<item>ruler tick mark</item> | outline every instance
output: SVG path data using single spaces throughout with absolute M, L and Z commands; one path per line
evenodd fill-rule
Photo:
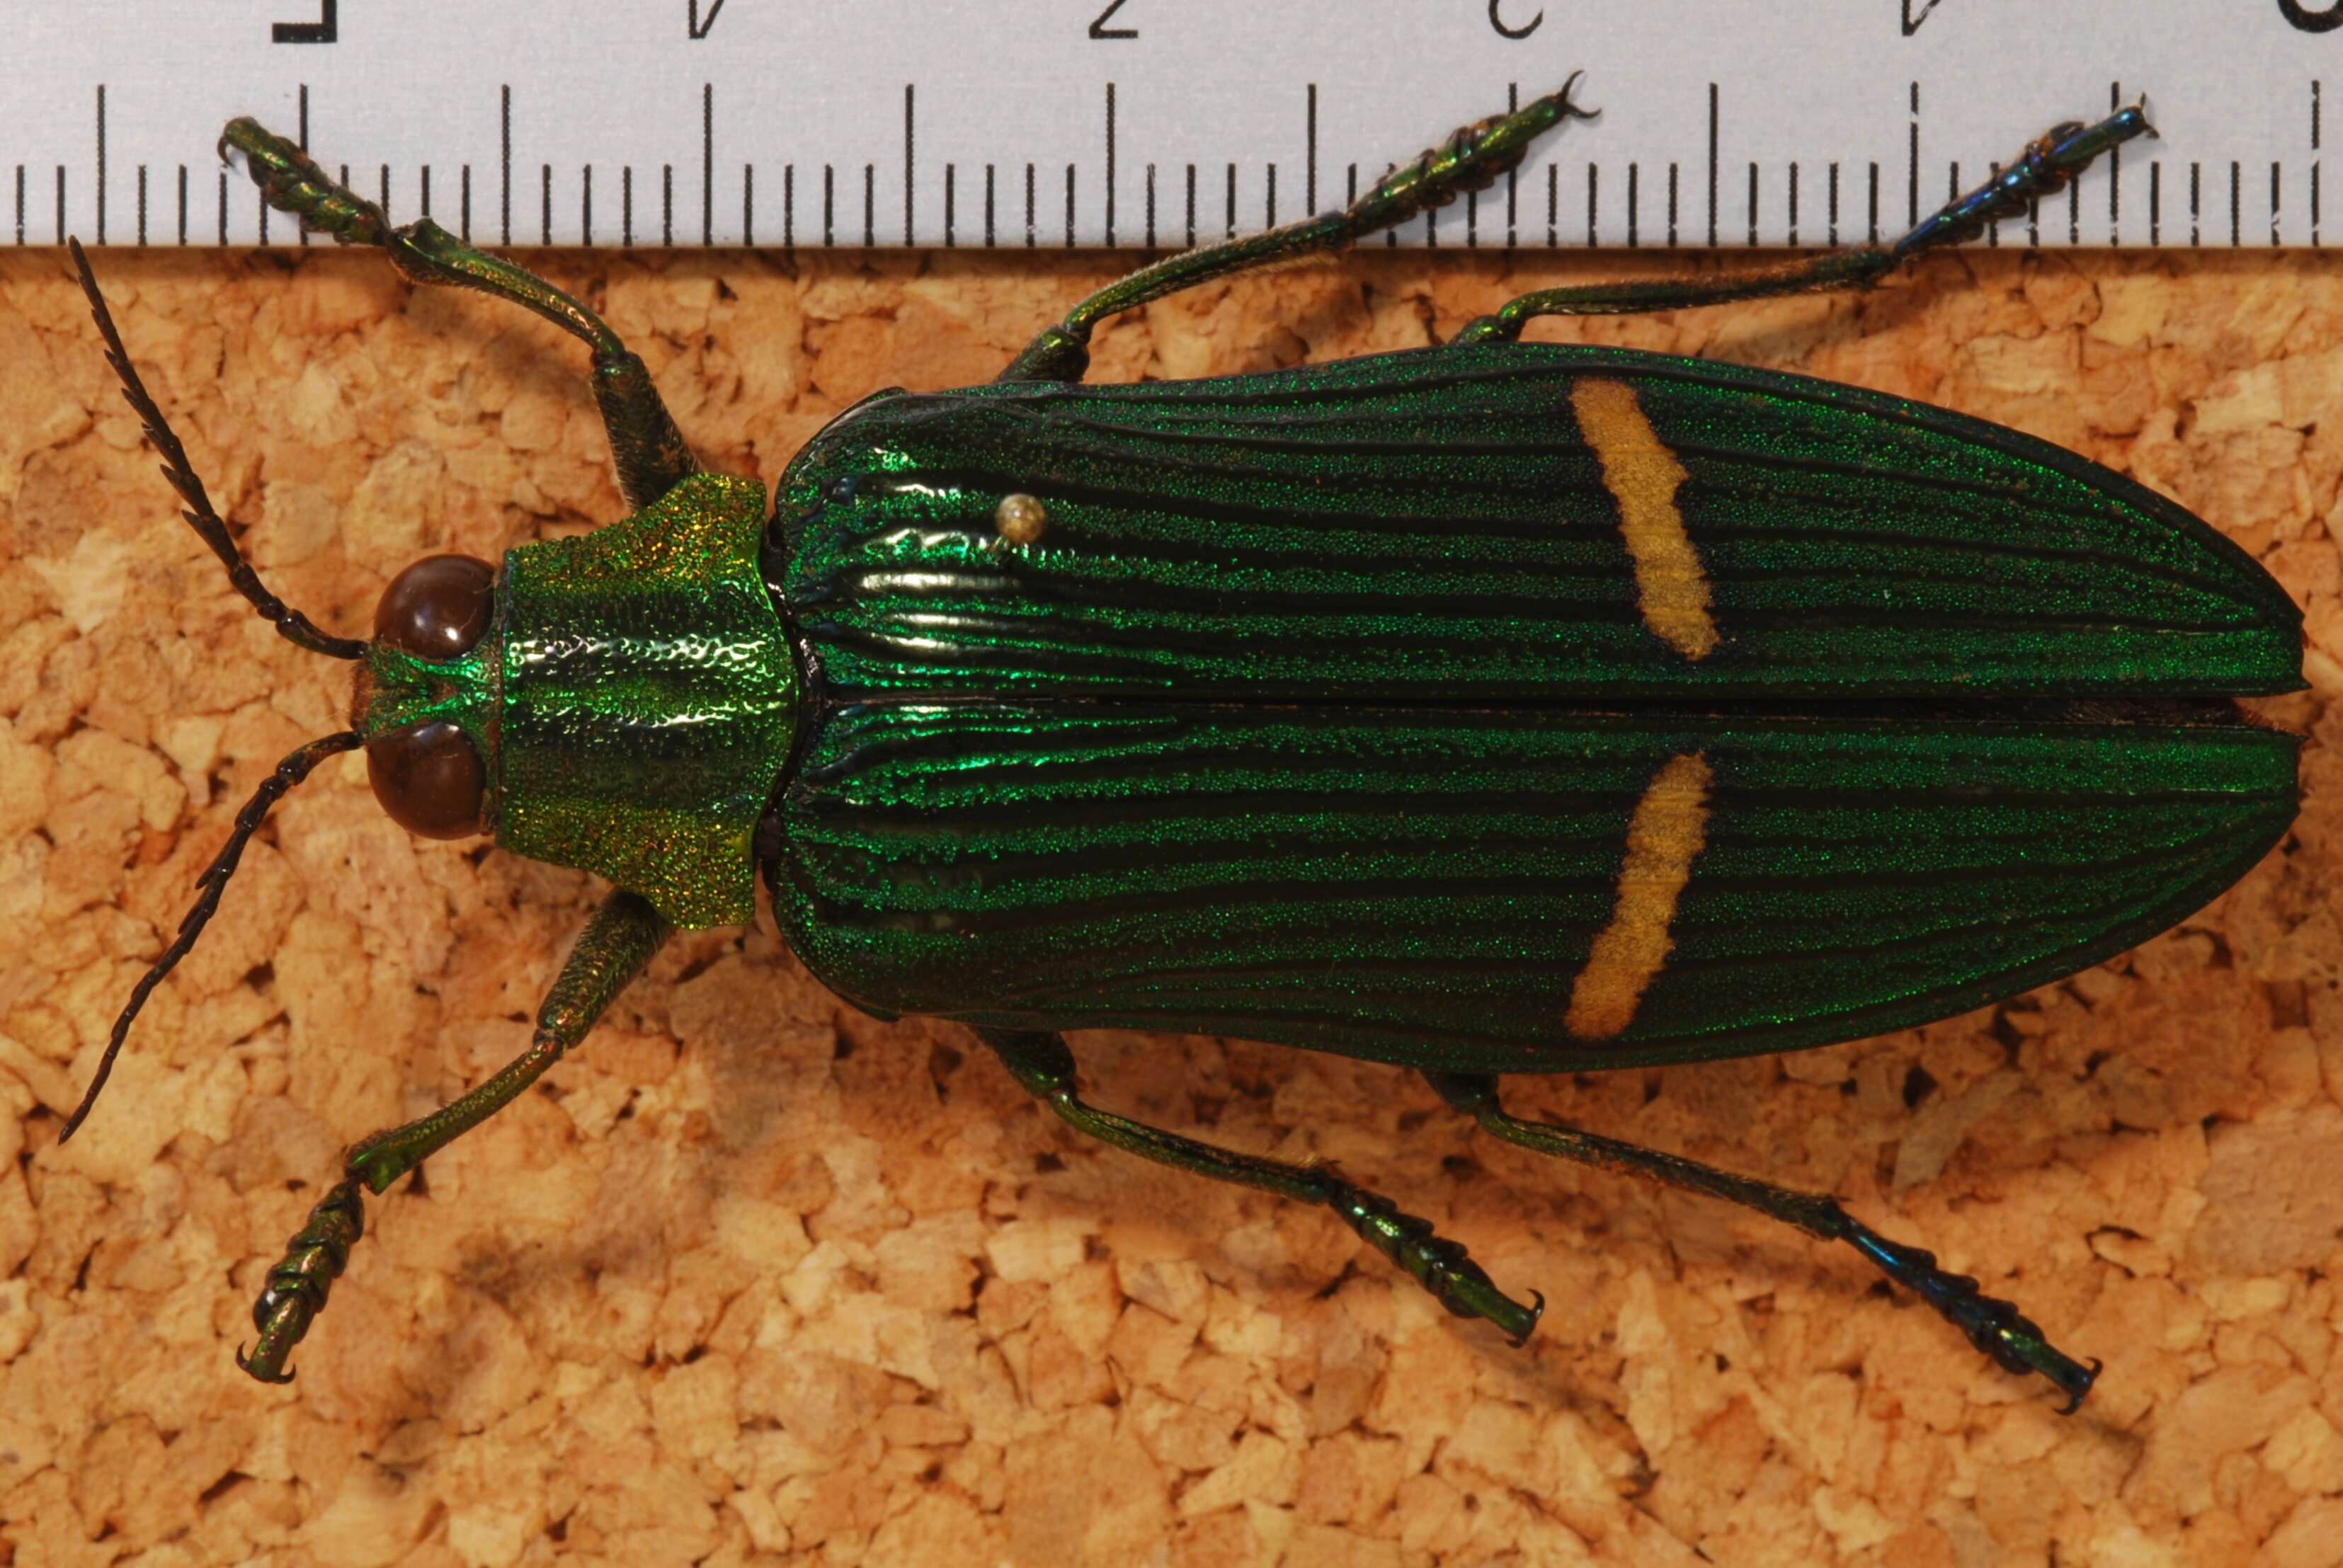
M 1919 222 L 1919 186 L 1920 84 L 1913 79 L 1909 85 L 1909 118 L 1907 130 L 1908 181 L 1908 205 L 1907 229 L 1916 227 Z
M 1719 112 L 1718 85 L 1713 81 L 1708 84 L 1707 215 L 1707 244 L 1710 248 L 1716 247 L 1718 226 L 1718 132 Z
M 1306 158 L 1305 179 L 1305 216 L 1317 213 L 1318 116 L 1318 85 L 1313 81 L 1306 85 Z

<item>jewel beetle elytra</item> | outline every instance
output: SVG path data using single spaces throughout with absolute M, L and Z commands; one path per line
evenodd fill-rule
M 1986 422 L 1835 384 L 1639 352 L 1518 342 L 1537 316 L 1623 313 L 1870 284 L 1913 256 L 1975 236 L 2149 127 L 2139 108 L 2056 129 L 1899 241 L 1746 272 L 1529 293 L 1432 348 L 1215 380 L 1083 387 L 1090 333 L 1107 316 L 1233 272 L 1332 248 L 1490 184 L 1574 107 L 1567 89 L 1460 131 L 1337 213 L 1166 259 L 1086 298 L 984 387 L 874 396 L 841 414 L 793 460 L 776 490 L 700 471 L 639 358 L 579 300 L 423 220 L 402 228 L 249 119 L 226 130 L 268 203 L 340 241 L 383 246 L 403 275 L 517 302 L 585 340 L 629 518 L 584 537 L 515 547 L 501 565 L 430 557 L 392 581 L 368 641 L 327 634 L 262 588 L 142 385 L 81 262 L 108 354 L 198 529 L 252 606 L 302 648 L 357 664 L 351 727 L 289 755 L 245 809 L 176 935 L 133 991 L 65 1136 L 86 1116 L 145 998 L 195 942 L 268 809 L 327 757 L 361 749 L 386 809 L 420 834 L 470 835 L 614 883 L 546 998 L 528 1051 L 453 1105 L 361 1141 L 268 1278 L 246 1370 L 277 1382 L 363 1231 L 362 1186 L 378 1192 L 536 1082 L 677 930 L 748 920 L 761 875 L 789 942 L 813 975 L 866 1010 L 962 1020 L 1068 1123 L 1151 1159 L 1326 1206 L 1453 1311 L 1524 1337 L 1538 1318 L 1429 1225 L 1322 1167 L 1239 1155 L 1098 1110 L 1077 1096 L 1067 1029 L 1151 1028 L 1237 1035 L 1417 1068 L 1451 1107 L 1508 1142 L 1731 1200 L 1859 1251 L 2010 1371 L 2043 1372 L 2077 1405 L 2096 1375 L 2009 1304 L 1819 1199 L 1503 1110 L 1501 1075 L 1709 1060 L 1849 1040 L 1969 1010 L 2091 964 L 2171 925 L 2242 874 L 2283 834 L 2296 809 L 2296 738 L 2241 718 L 2231 699 L 2299 688 L 2300 613 L 2256 562 L 2172 502 L 2069 452 Z

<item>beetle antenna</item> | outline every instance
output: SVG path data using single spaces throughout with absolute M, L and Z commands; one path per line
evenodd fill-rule
M 216 909 L 225 886 L 236 869 L 246 847 L 277 802 L 325 759 L 359 748 L 363 738 L 357 730 L 345 730 L 307 743 L 283 759 L 238 812 L 227 841 L 198 879 L 196 898 L 180 922 L 176 937 L 143 975 L 112 1028 L 110 1039 L 87 1091 L 61 1131 L 58 1143 L 68 1141 L 85 1121 L 106 1081 L 135 1020 L 156 987 L 189 952 Z
M 106 345 L 106 359 L 121 381 L 123 397 L 141 420 L 146 437 L 163 458 L 162 470 L 185 504 L 184 518 L 226 568 L 231 585 L 288 640 L 309 651 L 347 660 L 363 658 L 366 643 L 325 633 L 267 590 L 241 555 L 225 522 L 216 514 L 182 446 L 133 367 L 78 239 L 70 239 L 69 247 L 97 327 Z

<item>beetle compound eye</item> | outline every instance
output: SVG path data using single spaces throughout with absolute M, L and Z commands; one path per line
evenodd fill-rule
M 376 616 L 376 638 L 422 658 L 437 661 L 455 658 L 472 649 L 488 629 L 492 611 L 494 572 L 488 563 L 467 555 L 447 554 L 425 558 L 404 569 L 387 586 Z
M 377 738 L 367 744 L 369 779 L 378 800 L 391 819 L 418 835 L 437 839 L 463 838 L 481 831 L 486 779 L 484 764 L 470 739 L 457 725 L 442 720 L 427 720 Z

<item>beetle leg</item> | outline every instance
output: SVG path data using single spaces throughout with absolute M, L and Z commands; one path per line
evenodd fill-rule
M 394 230 L 381 207 L 334 181 L 297 145 L 241 116 L 226 126 L 220 146 L 243 152 L 250 176 L 270 206 L 296 216 L 305 227 L 344 242 L 383 246 L 401 275 L 418 284 L 470 287 L 512 302 L 573 334 L 593 351 L 592 386 L 606 425 L 622 491 L 629 506 L 639 509 L 656 500 L 699 467 L 658 393 L 645 364 L 585 303 L 518 266 L 474 248 L 427 217 Z
M 346 1159 L 345 1176 L 312 1211 L 269 1275 L 253 1311 L 259 1339 L 251 1354 L 236 1352 L 237 1366 L 260 1381 L 285 1383 L 294 1376 L 284 1363 L 325 1303 L 365 1225 L 360 1185 L 378 1194 L 432 1154 L 518 1098 L 588 1031 L 606 1008 L 642 970 L 672 927 L 640 896 L 620 890 L 595 911 L 546 996 L 529 1048 L 494 1076 L 455 1101 L 415 1121 L 372 1135 L 352 1147 Z
M 1001 381 L 1077 381 L 1088 367 L 1090 335 L 1098 324 L 1115 314 L 1219 277 L 1333 250 L 1369 234 L 1387 229 L 1468 192 L 1483 190 L 1520 164 L 1535 136 L 1567 117 L 1592 118 L 1569 95 L 1579 76 L 1575 73 L 1562 88 L 1508 114 L 1494 116 L 1457 129 L 1443 143 L 1394 171 L 1348 206 L 1265 231 L 1171 256 L 1136 272 L 1079 302 L 1059 324 L 1047 328 L 996 378 Z
M 1354 1186 L 1323 1165 L 1300 1165 L 1230 1151 L 1096 1109 L 1081 1100 L 1076 1091 L 1074 1058 L 1057 1033 L 981 1030 L 977 1031 L 1025 1088 L 1070 1125 L 1111 1145 L 1196 1174 L 1261 1189 L 1295 1201 L 1331 1207 L 1361 1237 L 1422 1284 L 1453 1315 L 1490 1320 L 1520 1345 L 1534 1329 L 1544 1309 L 1543 1296 L 1526 1306 L 1501 1292 L 1460 1244 L 1436 1235 L 1430 1221 L 1400 1212 L 1390 1200 Z
M 1797 293 L 1864 288 L 1919 255 L 1977 237 L 1993 220 L 2026 215 L 2034 201 L 2064 187 L 2102 154 L 2139 135 L 2155 136 L 2142 106 L 2134 105 L 2091 126 L 2070 121 L 2055 127 L 2029 145 L 2013 164 L 1982 185 L 1944 206 L 1891 246 L 1869 245 L 1771 266 L 1725 272 L 1715 276 L 1639 280 L 1559 287 L 1526 294 L 1463 327 L 1453 342 L 1513 341 L 1528 320 L 1543 316 L 1615 315 L 1686 307 Z
M 1447 1102 L 1495 1137 L 1533 1151 L 1618 1173 L 1644 1177 L 1749 1207 L 1823 1240 L 1845 1241 L 1966 1333 L 1979 1350 L 2012 1373 L 2041 1372 L 2068 1396 L 2067 1414 L 2078 1408 L 2101 1367 L 2097 1360 L 2086 1368 L 2048 1343 L 2040 1329 L 2011 1302 L 1981 1294 L 1976 1280 L 1940 1269 L 1928 1251 L 1888 1241 L 1847 1214 L 1834 1197 L 1795 1191 L 1559 1124 L 1521 1121 L 1503 1111 L 1495 1075 L 1427 1071 L 1423 1074 Z

